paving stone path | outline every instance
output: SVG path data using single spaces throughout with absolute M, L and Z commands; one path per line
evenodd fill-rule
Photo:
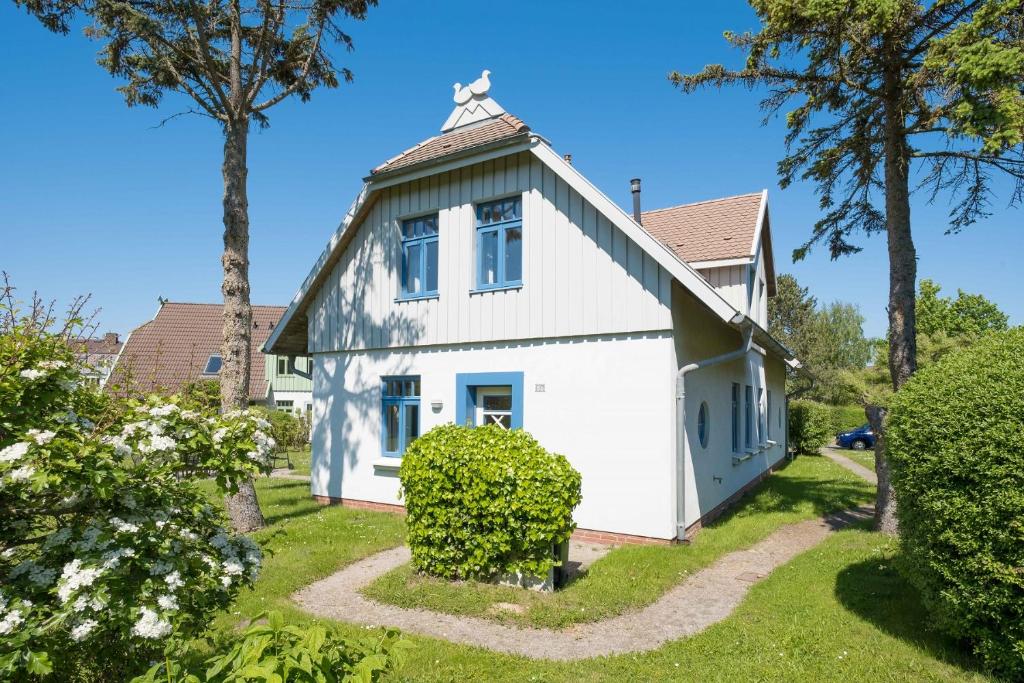
M 477 617 L 458 616 L 422 609 L 411 609 L 378 603 L 362 596 L 359 591 L 381 575 L 410 561 L 410 550 L 404 546 L 377 553 L 297 592 L 291 597 L 306 610 L 318 616 L 365 625 L 397 627 L 405 631 L 536 659 L 579 660 L 597 656 L 654 650 L 669 641 L 692 635 L 725 618 L 738 606 L 752 585 L 765 578 L 771 571 L 824 540 L 833 531 L 870 516 L 873 510 L 867 507 L 783 527 L 750 548 L 728 554 L 675 587 L 649 606 L 598 622 L 582 624 L 559 630 L 507 626 Z
M 824 447 L 819 451 L 823 456 L 828 458 L 841 466 L 873 484 L 877 485 L 877 475 L 874 471 L 865 467 L 842 454 L 838 449 L 831 447 Z

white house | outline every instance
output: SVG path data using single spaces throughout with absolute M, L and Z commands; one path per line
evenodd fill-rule
M 785 366 L 794 358 L 766 332 L 766 303 L 775 286 L 766 192 L 639 213 L 639 180 L 634 183 L 634 214 L 626 213 L 586 179 L 544 139 L 490 98 L 488 71 L 476 83 L 456 87 L 456 106 L 440 133 L 376 167 L 267 342 L 266 353 L 311 357 L 314 396 L 312 492 L 320 501 L 381 508 L 401 505 L 397 467 L 408 443 L 437 424 L 494 422 L 531 432 L 547 449 L 565 454 L 582 475 L 583 499 L 575 514 L 581 536 L 607 540 L 668 541 L 692 532 L 779 462 L 785 454 Z

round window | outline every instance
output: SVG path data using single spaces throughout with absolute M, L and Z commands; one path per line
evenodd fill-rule
M 705 448 L 707 448 L 709 427 L 708 421 L 709 417 L 708 412 L 708 407 L 706 402 L 702 402 L 699 409 L 697 423 L 697 429 L 700 445 Z

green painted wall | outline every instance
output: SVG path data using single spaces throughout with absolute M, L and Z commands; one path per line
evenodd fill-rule
M 271 387 L 276 391 L 312 391 L 312 380 L 297 375 L 279 374 L 279 364 L 278 359 L 282 359 L 280 365 L 287 366 L 287 357 L 283 356 L 265 355 L 265 366 L 266 378 Z M 296 369 L 308 373 L 311 365 L 311 359 L 304 357 L 297 357 L 295 361 Z

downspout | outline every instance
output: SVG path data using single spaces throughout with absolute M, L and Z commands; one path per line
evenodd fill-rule
M 684 493 L 685 489 L 686 417 L 685 402 L 686 398 L 685 381 L 688 374 L 694 371 L 746 357 L 753 346 L 753 325 L 749 319 L 741 314 L 737 314 L 732 323 L 739 324 L 746 320 L 746 327 L 743 331 L 743 343 L 740 348 L 730 352 L 688 364 L 679 369 L 676 376 L 676 421 L 677 427 L 676 442 L 677 492 L 676 502 L 677 508 L 677 540 L 684 541 L 686 528 Z

